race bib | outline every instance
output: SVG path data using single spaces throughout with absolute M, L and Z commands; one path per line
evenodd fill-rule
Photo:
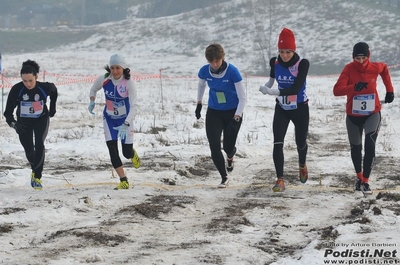
M 292 110 L 297 109 L 297 95 L 289 95 L 285 96 L 278 96 L 277 98 L 281 107 L 285 110 Z
M 20 117 L 27 118 L 36 118 L 40 117 L 43 112 L 43 102 L 42 100 L 40 101 L 35 101 L 37 102 L 29 101 L 21 101 L 20 108 Z
M 353 97 L 353 107 L 352 112 L 353 114 L 364 115 L 368 115 L 372 113 L 375 109 L 375 94 L 366 94 L 364 95 L 357 95 Z
M 226 100 L 224 92 L 216 92 L 217 100 L 219 104 L 223 104 L 226 103 Z
M 110 100 L 106 100 L 106 112 L 111 118 L 116 119 L 122 118 L 127 116 L 127 112 L 125 103 L 124 101 L 116 102 Z

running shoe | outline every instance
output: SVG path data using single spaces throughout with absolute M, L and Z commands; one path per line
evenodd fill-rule
M 364 181 L 363 172 L 356 173 L 357 175 L 357 181 L 356 179 L 354 190 L 357 191 L 361 191 L 361 185 Z
M 227 168 L 226 168 L 228 172 L 232 172 L 234 167 L 233 158 L 227 158 Z
M 125 189 L 129 189 L 129 183 L 126 181 L 121 181 L 114 189 L 114 190 Z
M 229 183 L 229 179 L 227 178 L 223 178 L 221 182 L 218 186 L 218 188 L 225 188 L 227 187 Z
M 361 191 L 361 179 L 357 179 L 355 183 L 354 191 Z
M 372 192 L 368 183 L 366 182 L 365 182 L 361 184 L 361 190 L 364 194 L 365 195 L 371 195 L 372 193 Z
M 234 167 L 234 165 L 233 158 L 236 153 L 237 149 L 235 146 L 232 152 L 233 153 L 227 154 L 227 168 L 226 168 L 228 172 L 232 172 Z
M 133 153 L 134 151 L 133 157 L 131 159 L 132 163 L 134 168 L 138 169 L 140 167 L 141 163 L 140 159 L 135 149 L 133 147 Z
M 42 190 L 43 186 L 42 188 L 42 183 L 40 178 L 36 178 L 34 172 L 32 172 L 31 177 L 31 184 L 32 188 L 34 188 L 36 190 Z
M 307 167 L 304 163 L 304 166 L 299 166 L 299 178 L 301 182 L 302 183 L 306 183 L 308 179 L 308 174 Z
M 285 184 L 282 178 L 278 178 L 278 179 L 273 187 L 273 191 L 276 192 L 283 192 L 285 189 Z

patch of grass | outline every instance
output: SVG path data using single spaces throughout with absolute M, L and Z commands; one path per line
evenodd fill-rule
M 161 195 L 157 196 L 154 196 L 145 202 L 135 205 L 125 207 L 119 210 L 116 214 L 117 215 L 122 213 L 127 214 L 133 214 L 138 213 L 150 219 L 160 219 L 159 216 L 161 214 L 167 214 L 171 212 L 174 207 L 178 207 L 185 208 L 185 204 L 192 204 L 196 202 L 196 200 L 194 197 L 184 196 L 176 196 Z
M 321 239 L 325 240 L 329 239 L 330 240 L 335 240 L 339 235 L 339 234 L 336 229 L 332 226 L 328 226 L 330 227 L 326 227 L 321 230 Z
M 24 211 L 27 209 L 15 207 L 10 207 L 8 208 L 4 208 L 2 212 L 0 212 L 0 215 L 7 215 L 17 212 Z
M 158 134 L 160 132 L 165 132 L 167 128 L 165 127 L 160 127 L 152 126 L 150 130 L 146 133 L 151 134 Z
M 1 224 L 0 227 L 0 235 L 4 233 L 9 233 L 13 231 L 13 226 L 10 224 Z
M 397 202 L 400 201 L 400 194 L 396 193 L 384 193 L 380 192 L 377 196 L 376 199 L 382 199 L 384 201 L 393 201 Z
M 128 241 L 126 237 L 118 235 L 109 235 L 101 232 L 83 231 L 78 231 L 74 229 L 69 229 L 71 230 L 61 230 L 51 234 L 48 238 L 48 240 L 54 240 L 58 238 L 71 235 L 79 238 L 83 238 L 87 241 L 89 241 L 93 243 L 93 245 L 98 246 L 116 246 L 120 244 L 121 243 Z
M 254 200 L 244 200 L 246 201 L 240 200 L 233 200 L 228 207 L 224 208 L 224 215 L 214 218 L 208 223 L 207 228 L 210 232 L 221 231 L 219 230 L 230 232 L 228 233 L 236 234 L 241 233 L 241 226 L 253 226 L 253 224 L 245 215 L 244 211 L 249 211 L 255 208 L 265 208 L 269 203 L 262 202 Z

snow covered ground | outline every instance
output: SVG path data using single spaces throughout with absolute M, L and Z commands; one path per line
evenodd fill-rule
M 142 159 L 142 168 L 134 169 L 127 160 L 124 164 L 129 178 L 134 187 L 129 190 L 112 190 L 119 181 L 111 168 L 103 135 L 101 110 L 104 99 L 100 93 L 97 98 L 96 115 L 92 116 L 87 111 L 90 82 L 70 81 L 70 84 L 62 84 L 69 72 L 57 67 L 61 61 L 67 68 L 73 68 L 76 61 L 60 53 L 51 62 L 50 55 L 40 54 L 37 58 L 39 63 L 43 61 L 52 70 L 47 77 L 49 81 L 59 82 L 59 102 L 56 116 L 52 118 L 46 146 L 46 160 L 42 191 L 35 191 L 29 185 L 30 171 L 16 133 L 4 123 L 0 128 L 0 246 L 1 264 L 13 265 L 18 264 L 207 264 L 331 264 L 342 261 L 346 264 L 367 264 L 376 260 L 380 262 L 400 262 L 396 252 L 400 245 L 399 167 L 400 149 L 399 123 L 400 101 L 396 98 L 392 105 L 384 105 L 382 112 L 383 122 L 377 145 L 377 160 L 370 180 L 375 193 L 368 197 L 352 192 L 355 176 L 351 163 L 345 127 L 344 98 L 335 98 L 331 91 L 337 77 L 309 77 L 308 84 L 311 116 L 308 163 L 310 178 L 305 185 L 297 180 L 297 155 L 293 137 L 293 128 L 291 124 L 285 142 L 285 170 L 288 187 L 284 193 L 273 193 L 271 189 L 275 179 L 272 157 L 272 122 L 274 99 L 259 92 L 258 87 L 266 81 L 263 77 L 244 77 L 248 100 L 243 124 L 237 144 L 238 149 L 230 188 L 216 189 L 220 179 L 210 159 L 203 118 L 198 121 L 194 116 L 197 82 L 193 77 L 148 78 L 137 81 L 139 104 L 136 126 L 135 146 Z M 400 79 L 397 71 L 392 71 L 394 87 L 399 87 Z M 91 70 L 95 72 L 102 68 L 94 64 Z M 380 96 L 384 97 L 384 87 L 380 84 Z M 87 58 L 96 56 L 86 53 Z
M 218 40 L 226 47 L 227 61 L 243 69 L 251 69 L 254 62 L 248 59 L 254 44 L 244 32 L 239 44 L 233 41 L 238 38 L 231 29 L 220 40 L 219 28 L 211 27 L 209 21 L 197 16 L 202 11 L 194 11 L 188 15 L 192 22 L 185 24 L 184 16 L 104 24 L 104 37 L 100 34 L 83 42 L 38 53 L 3 55 L 3 67 L 6 72 L 6 84 L 18 83 L 20 66 L 27 59 L 36 60 L 41 66 L 41 78 L 58 84 L 59 100 L 56 116 L 52 118 L 46 144 L 46 160 L 43 178 L 44 190 L 35 192 L 30 186 L 30 170 L 16 133 L 1 119 L 0 134 L 0 263 L 5 265 L 150 264 L 184 265 L 189 264 L 259 265 L 366 264 L 399 264 L 400 235 L 400 134 L 400 72 L 398 66 L 390 68 L 396 95 L 393 104 L 383 105 L 381 130 L 377 141 L 376 162 L 371 177 L 372 196 L 366 197 L 352 191 L 355 178 L 345 126 L 345 97 L 333 97 L 332 90 L 338 76 L 309 76 L 307 83 L 310 108 L 309 149 L 308 157 L 309 181 L 302 185 L 297 178 L 297 154 L 291 124 L 285 140 L 285 173 L 287 188 L 283 193 L 272 193 L 275 175 L 272 157 L 272 121 L 275 98 L 261 94 L 258 89 L 267 78 L 249 76 L 242 70 L 248 101 L 237 145 L 238 151 L 229 189 L 216 189 L 221 179 L 212 163 L 204 126 L 205 107 L 199 122 L 194 116 L 197 88 L 196 72 L 206 62 L 202 54 L 205 48 L 190 50 L 186 42 L 193 35 L 182 35 L 180 39 L 161 39 L 157 32 L 167 30 L 180 32 L 181 27 L 191 34 L 204 36 L 204 42 Z M 118 51 L 126 56 L 137 80 L 139 104 L 134 145 L 141 158 L 142 166 L 136 170 L 124 159 L 127 175 L 133 187 L 128 190 L 114 191 L 118 179 L 110 164 L 102 127 L 102 111 L 104 96 L 99 92 L 94 116 L 88 113 L 89 89 L 95 76 L 105 73 L 102 69 L 111 54 Z M 327 27 L 322 22 L 314 23 L 319 29 L 296 23 L 306 17 L 327 20 L 302 11 L 301 18 L 282 18 L 281 24 L 294 29 L 299 38 L 300 55 L 315 58 L 325 48 L 316 41 L 327 43 L 327 34 L 318 35 L 316 30 L 338 34 L 321 28 Z M 341 30 L 340 39 L 328 43 L 334 46 L 323 51 L 324 55 L 350 59 L 353 29 Z M 381 43 L 380 33 L 389 31 L 374 30 L 371 48 Z M 193 30 L 198 22 L 209 35 Z M 379 88 L 380 98 L 384 99 L 385 91 L 381 82 Z M 239 29 L 255 37 L 247 26 Z M 242 18 L 243 22 L 250 23 L 255 18 Z M 379 20 L 394 17 L 381 15 Z M 247 51 L 232 50 L 237 46 Z M 332 22 L 331 28 L 341 29 Z M 4 101 L 9 90 L 5 87 Z M 375 19 L 368 14 L 365 19 Z M 278 32 L 281 26 L 273 28 Z

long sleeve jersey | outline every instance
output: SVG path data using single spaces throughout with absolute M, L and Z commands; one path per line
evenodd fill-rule
M 105 94 L 106 104 L 103 113 L 104 115 L 114 119 L 123 119 L 131 125 L 134 121 L 137 110 L 137 90 L 134 82 L 132 79 L 126 80 L 122 75 L 120 79 L 116 80 L 111 75 L 102 75 L 97 78 L 91 88 L 90 92 L 90 96 L 95 98 L 98 91 L 103 88 L 104 94 Z
M 58 94 L 56 86 L 52 83 L 46 82 L 41 82 L 37 81 L 36 85 L 33 89 L 29 89 L 24 86 L 23 82 L 19 82 L 12 87 L 10 91 L 7 99 L 6 108 L 4 114 L 6 121 L 9 125 L 17 120 L 18 122 L 26 123 L 30 123 L 34 122 L 34 119 L 40 117 L 44 115 L 49 115 L 49 110 L 46 103 L 47 101 L 47 97 L 50 97 L 50 111 L 55 111 Z M 14 115 L 14 111 L 17 106 L 16 116 L 17 114 L 17 119 L 15 119 Z
M 382 62 L 370 62 L 369 59 L 362 64 L 356 61 L 354 61 L 346 65 L 342 71 L 333 89 L 333 94 L 336 96 L 347 96 L 346 111 L 347 114 L 353 116 L 363 116 L 372 114 L 381 111 L 381 106 L 379 96 L 377 90 L 377 81 L 378 75 L 380 75 L 385 86 L 387 92 L 394 92 L 388 68 L 386 64 Z M 359 91 L 355 91 L 354 87 L 357 82 L 367 82 L 367 87 Z

